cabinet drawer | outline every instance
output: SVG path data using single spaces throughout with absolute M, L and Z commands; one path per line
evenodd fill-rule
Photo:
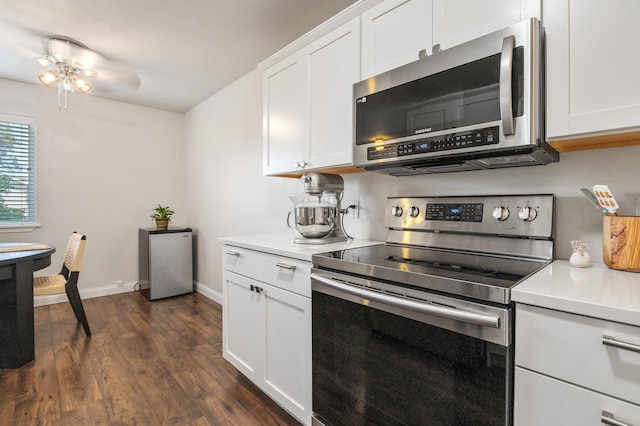
M 516 310 L 516 365 L 635 403 L 640 405 L 640 354 L 632 349 L 640 349 L 640 327 L 633 326 L 526 305 L 518 304 Z M 633 345 L 630 349 L 604 344 L 605 336 Z
M 637 425 L 640 418 L 640 406 L 635 405 L 544 376 L 521 368 L 516 368 L 515 379 L 514 425 L 585 425 L 618 424 L 618 423 L 605 423 L 602 419 L 603 415 L 614 419 L 622 424 Z
M 310 279 L 311 263 L 300 260 L 233 246 L 223 245 L 223 269 L 296 293 L 307 297 L 311 297 Z
M 603 416 L 613 418 L 622 424 L 635 425 L 640 416 L 640 406 L 622 401 L 566 383 L 520 368 L 516 368 L 515 389 L 515 397 L 513 421 L 513 425 L 586 425 L 617 424 L 601 422 Z

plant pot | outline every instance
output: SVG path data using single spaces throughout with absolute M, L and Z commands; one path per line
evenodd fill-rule
M 161 231 L 162 230 L 166 230 L 168 229 L 169 219 L 155 219 L 157 228 L 157 230 Z

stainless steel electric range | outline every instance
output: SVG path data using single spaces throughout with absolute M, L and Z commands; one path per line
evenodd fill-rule
M 385 217 L 388 236 L 386 244 L 313 255 L 312 289 L 313 423 L 327 425 L 512 425 L 514 349 L 514 310 L 510 295 L 511 288 L 553 260 L 554 195 L 509 195 L 503 196 L 438 197 L 393 197 L 387 199 Z

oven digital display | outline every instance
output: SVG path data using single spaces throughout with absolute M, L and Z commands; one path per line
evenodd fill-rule
M 426 213 L 426 220 L 449 221 L 476 222 L 482 222 L 483 214 L 483 203 L 473 203 L 471 204 L 427 204 Z

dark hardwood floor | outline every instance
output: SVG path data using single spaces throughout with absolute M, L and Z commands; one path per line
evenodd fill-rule
M 0 425 L 156 425 L 160 424 L 193 425 L 297 425 L 297 421 L 268 398 L 254 385 L 222 358 L 222 310 L 220 305 L 197 293 L 150 302 L 139 293 L 126 293 L 83 301 L 93 335 L 86 338 L 68 303 L 37 307 L 35 311 L 35 332 L 36 360 L 17 370 L 0 369 Z

